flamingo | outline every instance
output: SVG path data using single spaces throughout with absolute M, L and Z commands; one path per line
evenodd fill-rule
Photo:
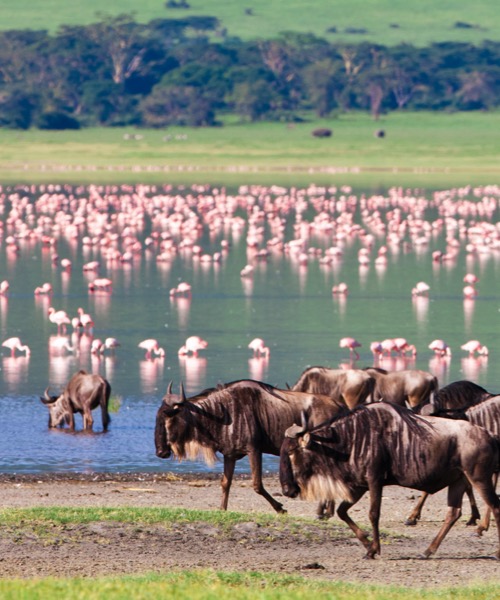
M 270 349 L 265 344 L 264 340 L 260 338 L 255 338 L 247 345 L 253 352 L 254 357 L 263 357 L 268 358 L 270 354 Z
M 391 355 L 393 351 L 397 351 L 397 347 L 394 339 L 387 338 L 389 339 L 386 339 L 381 342 L 382 350 L 383 350 L 382 354 L 387 354 L 387 356 L 391 356 Z
M 373 341 L 370 345 L 370 350 L 374 356 L 379 356 L 383 354 L 383 348 L 381 342 L 377 341 Z
M 358 342 L 355 338 L 349 337 L 345 337 L 340 340 L 339 345 L 340 348 L 349 348 L 351 359 L 353 355 L 357 361 L 360 357 L 360 356 L 356 349 L 357 347 L 361 347 L 361 343 Z
M 75 347 L 71 346 L 69 343 L 68 337 L 63 335 L 59 335 L 55 336 L 51 336 L 49 340 L 49 353 L 53 355 L 58 355 L 64 350 L 71 352 L 75 352 Z
M 154 339 L 145 339 L 138 344 L 138 347 L 146 350 L 145 359 L 152 359 L 152 352 L 157 356 L 161 357 L 165 356 L 165 350 L 159 346 L 158 340 Z
M 412 296 L 424 296 L 428 295 L 430 288 L 430 286 L 425 282 L 421 281 L 416 283 L 412 290 Z
M 52 307 L 49 307 L 48 312 L 49 316 L 49 320 L 53 323 L 57 325 L 58 329 L 58 334 L 65 333 L 66 331 L 66 325 L 71 324 L 71 320 L 69 318 L 67 314 L 64 310 L 60 310 L 56 311 L 56 309 Z
M 170 296 L 173 297 L 179 296 L 190 297 L 191 295 L 191 285 L 186 282 L 180 282 L 178 285 L 170 290 Z
M 198 336 L 191 336 L 186 339 L 185 343 L 178 351 L 178 355 L 181 356 L 192 354 L 193 356 L 197 356 L 199 350 L 204 349 L 208 346 L 208 341 L 204 340 Z
M 348 292 L 348 286 L 346 283 L 342 282 L 337 285 L 332 286 L 332 294 L 346 295 Z
M 479 355 L 487 356 L 489 352 L 487 347 L 483 345 L 477 340 L 470 340 L 461 346 L 461 349 L 468 352 L 470 357 L 474 356 L 476 352 Z
M 2 342 L 2 346 L 11 349 L 11 356 L 15 356 L 16 350 L 20 352 L 25 352 L 26 356 L 29 356 L 31 352 L 30 347 L 22 343 L 19 337 L 10 337 Z
M 83 308 L 79 307 L 77 310 L 77 312 L 79 316 L 79 320 L 83 328 L 87 330 L 91 330 L 93 328 L 94 324 L 93 320 L 91 316 L 85 312 Z
M 101 339 L 97 338 L 96 338 L 92 340 L 92 341 L 90 350 L 91 354 L 96 355 L 100 354 L 103 343 Z
M 417 355 L 416 347 L 413 345 L 408 343 L 405 338 L 395 338 L 393 340 L 396 352 L 403 356 L 407 353 L 405 352 L 410 352 L 413 357 Z
M 433 350 L 436 355 L 440 357 L 451 356 L 451 350 L 447 344 L 443 340 L 435 339 L 428 345 L 429 349 Z
M 51 283 L 47 282 L 40 285 L 42 286 L 37 286 L 34 291 L 34 294 L 37 295 L 51 294 L 53 290 L 52 287 Z
M 88 283 L 88 290 L 91 292 L 98 291 L 96 290 L 108 291 L 110 292 L 112 287 L 112 283 L 111 279 L 105 278 L 96 278 L 93 282 Z
M 7 280 L 3 280 L 0 284 L 0 295 L 6 295 L 8 291 L 10 286 L 8 281 Z
M 463 282 L 467 284 L 472 285 L 476 284 L 479 280 L 479 278 L 474 274 L 472 273 L 468 273 L 464 276 L 463 281 Z
M 114 353 L 116 348 L 120 346 L 122 346 L 121 345 L 116 338 L 112 337 L 107 337 L 102 345 L 100 349 L 100 352 L 104 354 L 105 350 L 110 350 L 113 355 Z

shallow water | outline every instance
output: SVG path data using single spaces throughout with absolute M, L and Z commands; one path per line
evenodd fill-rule
M 352 336 L 361 341 L 359 367 L 373 365 L 370 341 L 404 336 L 419 349 L 416 359 L 387 358 L 379 365 L 388 368 L 418 368 L 435 372 L 442 385 L 466 377 L 493 391 L 500 390 L 499 250 L 472 254 L 466 251 L 467 237 L 449 228 L 436 229 L 425 244 L 418 244 L 406 234 L 400 243 L 389 246 L 387 266 L 374 266 L 376 251 L 385 241 L 385 236 L 375 235 L 369 265 L 360 267 L 357 250 L 365 244 L 358 234 L 333 240 L 330 232 L 316 234 L 309 230 L 308 246 L 324 249 L 336 244 L 342 248 L 343 256 L 324 266 L 311 253 L 306 266 L 289 254 L 272 251 L 265 261 L 247 250 L 246 232 L 226 224 L 201 231 L 197 242 L 209 255 L 221 251 L 221 239 L 230 241 L 220 263 L 203 263 L 188 252 L 178 252 L 165 262 L 157 262 L 157 253 L 143 248 L 130 263 L 104 260 L 99 244 L 89 247 L 80 242 L 87 229 L 82 227 L 76 240 L 62 227 L 44 224 L 44 232 L 56 235 L 56 248 L 43 244 L 39 235 L 26 238 L 17 237 L 17 252 L 8 247 L 11 188 L 4 188 L 4 233 L 0 254 L 0 278 L 10 281 L 8 296 L 0 296 L 0 339 L 18 335 L 31 349 L 30 357 L 9 355 L 7 348 L 1 348 L 0 367 L 2 434 L 0 441 L 0 471 L 6 473 L 125 471 L 207 471 L 204 463 L 163 461 L 155 456 L 153 436 L 156 412 L 169 381 L 183 382 L 188 396 L 221 382 L 253 377 L 281 388 L 296 381 L 305 367 L 350 365 L 348 352 L 338 346 L 341 337 Z M 112 421 L 109 432 L 101 435 L 100 413 L 95 413 L 95 435 L 47 430 L 47 410 L 38 399 L 48 385 L 54 394 L 80 368 L 103 374 L 112 385 Z M 75 316 L 79 306 L 94 317 L 94 333 L 68 339 L 80 351 L 55 355 L 49 349 L 58 329 L 48 319 L 49 305 Z M 113 279 L 113 293 L 88 293 L 88 283 L 96 274 L 83 273 L 82 264 L 99 259 L 101 266 L 98 276 Z M 89 353 L 91 338 L 116 337 L 121 344 L 116 353 L 97 358 Z M 209 346 L 196 357 L 179 358 L 177 350 L 191 334 L 207 339 Z M 166 357 L 146 360 L 137 343 L 153 336 L 166 349 Z M 459 346 L 473 337 L 489 347 L 489 356 L 469 359 Z M 247 343 L 256 336 L 264 338 L 271 349 L 269 359 L 253 359 Z M 477 299 L 468 301 L 463 299 L 463 275 L 473 271 L 479 278 Z M 457 239 L 456 257 L 444 262 L 432 262 L 432 251 L 447 249 L 446 236 Z M 436 359 L 427 346 L 435 337 L 445 339 L 453 353 L 449 359 Z M 168 291 L 182 280 L 192 284 L 192 298 L 171 298 Z M 150 215 L 132 231 L 142 243 L 155 226 Z M 411 290 L 417 281 L 426 281 L 431 287 L 429 297 L 412 298 Z M 292 239 L 296 215 L 291 209 L 282 215 L 286 220 L 285 241 Z M 260 248 L 273 236 L 267 217 L 255 221 L 263 229 Z M 441 217 L 436 206 L 429 206 L 417 216 L 432 222 Z M 49 281 L 54 288 L 51 296 L 34 296 L 34 288 Z M 332 285 L 347 282 L 350 293 L 344 297 L 332 296 Z M 498 196 L 490 195 L 495 208 L 484 220 L 498 224 Z M 61 197 L 85 197 L 89 190 L 61 189 Z M 40 189 L 15 191 L 29 198 L 28 205 L 41 197 Z M 311 222 L 317 213 L 311 200 L 301 219 Z M 255 267 L 252 278 L 241 279 L 240 270 L 249 262 Z M 278 459 L 266 456 L 264 468 L 275 471 Z M 59 260 L 65 257 L 72 259 L 72 270 L 62 270 Z M 466 222 L 483 220 L 482 216 L 455 215 Z M 171 195 L 196 195 L 192 190 L 168 190 Z M 481 196 L 471 192 L 463 197 L 476 204 Z M 326 196 L 339 199 L 345 194 L 331 190 Z M 240 204 L 235 214 L 249 216 Z M 414 194 L 431 200 L 432 192 Z M 353 214 L 354 222 L 361 220 L 359 208 Z M 115 220 L 108 229 L 122 231 Z M 247 461 L 240 461 L 239 470 L 247 470 Z M 26 219 L 31 228 L 41 221 Z M 353 190 L 350 196 L 359 199 L 361 192 Z M 249 212 L 256 216 L 255 199 Z M 334 210 L 335 220 L 344 213 Z M 57 251 L 59 262 L 51 260 Z

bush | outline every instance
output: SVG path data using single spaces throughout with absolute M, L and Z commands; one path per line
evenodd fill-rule
M 37 125 L 40 129 L 51 130 L 75 130 L 80 129 L 80 123 L 78 120 L 63 112 L 55 111 L 42 113 L 38 119 Z

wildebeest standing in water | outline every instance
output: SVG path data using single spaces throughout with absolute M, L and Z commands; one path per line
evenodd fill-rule
M 500 559 L 500 500 L 496 494 L 492 478 L 499 468 L 500 452 L 500 440 L 492 436 L 484 429 L 463 421 L 452 421 L 431 417 L 421 417 L 402 407 L 383 402 L 357 408 L 349 415 L 316 428 L 309 426 L 304 418 L 302 427 L 295 425 L 287 430 L 280 457 L 280 477 L 283 493 L 291 498 L 300 495 L 305 499 L 342 498 L 337 514 L 349 526 L 366 549 L 366 557 L 371 558 L 380 553 L 379 524 L 382 493 L 384 485 L 397 485 L 434 493 L 448 486 L 448 512 L 440 531 L 422 555 L 426 558 L 435 553 L 449 530 L 460 516 L 462 500 L 468 480 L 475 487 L 494 514 L 499 541 L 495 558 Z M 370 494 L 369 516 L 372 526 L 372 542 L 347 512 L 368 490 Z
M 224 472 L 221 483 L 222 489 L 221 509 L 227 509 L 229 493 L 237 460 L 248 455 L 254 490 L 265 498 L 277 512 L 285 512 L 282 505 L 267 492 L 262 483 L 262 454 L 279 455 L 280 449 L 286 429 L 299 419 L 302 411 L 306 411 L 314 423 L 318 424 L 334 416 L 345 404 L 340 400 L 335 400 L 327 396 L 278 389 L 264 383 L 252 380 L 240 380 L 207 390 L 187 400 L 181 384 L 181 395 L 173 394 L 171 382 L 156 417 L 155 441 L 157 457 L 168 458 L 172 455 L 180 459 L 195 459 L 201 455 L 209 465 L 214 463 L 217 452 L 223 454 Z
M 74 413 L 80 413 L 83 417 L 83 431 L 93 431 L 93 419 L 91 411 L 99 406 L 101 407 L 103 430 L 107 430 L 110 420 L 108 409 L 111 387 L 108 381 L 99 375 L 91 374 L 81 370 L 74 374 L 62 392 L 59 396 L 49 396 L 47 387 L 41 400 L 47 407 L 49 411 L 49 428 L 54 428 L 68 424 L 70 430 L 74 431 L 75 427 Z
M 297 391 L 322 394 L 330 396 L 334 398 L 342 398 L 349 408 L 353 408 L 359 404 L 369 401 L 373 401 L 373 395 L 375 384 L 375 378 L 365 370 L 359 369 L 335 369 L 319 366 L 313 366 L 304 370 L 296 383 L 292 386 L 292 390 Z

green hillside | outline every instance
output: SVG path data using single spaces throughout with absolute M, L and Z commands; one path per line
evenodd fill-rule
M 350 42 L 373 41 L 386 45 L 394 45 L 404 42 L 419 46 L 441 41 L 460 41 L 478 43 L 484 40 L 500 40 L 500 15 L 498 0 L 478 0 L 471 2 L 460 0 L 420 0 L 416 3 L 405 0 L 316 0 L 312 2 L 303 0 L 250 0 L 227 2 L 216 0 L 187 0 L 190 9 L 166 8 L 167 0 L 117 0 L 105 5 L 99 0 L 87 0 L 83 3 L 65 0 L 2 0 L 0 29 L 45 29 L 55 32 L 61 24 L 86 24 L 100 20 L 97 12 L 102 11 L 109 15 L 132 12 L 138 21 L 145 22 L 159 18 L 181 18 L 188 15 L 210 15 L 218 18 L 226 35 L 249 39 L 274 37 L 283 31 L 310 32 L 331 42 Z

